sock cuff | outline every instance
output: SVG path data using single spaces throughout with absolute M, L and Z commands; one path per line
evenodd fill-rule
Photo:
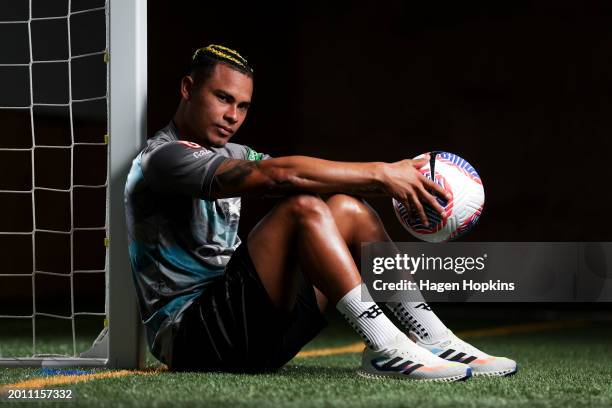
M 364 340 L 368 346 L 373 349 L 379 349 L 392 342 L 403 333 L 390 321 L 377 304 L 371 301 L 361 299 L 362 291 L 367 289 L 361 283 L 349 291 L 340 299 L 336 305 L 337 310 L 340 312 L 354 329 Z
M 342 307 L 347 304 L 347 303 L 353 301 L 357 296 L 360 300 L 361 298 L 361 291 L 362 283 L 360 283 L 348 292 L 337 302 L 336 307 L 339 311 L 341 306 Z

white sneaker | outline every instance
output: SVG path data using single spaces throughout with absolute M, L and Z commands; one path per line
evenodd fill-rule
M 410 332 L 410 337 L 417 344 L 440 358 L 469 365 L 474 376 L 509 376 L 515 374 L 518 369 L 517 363 L 513 360 L 503 357 L 499 357 L 491 356 L 485 353 L 454 335 L 449 329 L 446 334 L 442 339 L 432 343 L 425 343 L 415 332 Z
M 362 358 L 362 366 L 358 373 L 362 376 L 370 378 L 380 378 L 391 377 L 411 380 L 448 382 L 466 380 L 472 376 L 471 368 L 464 364 L 447 361 L 436 356 L 412 342 L 404 333 L 398 335 L 394 343 L 380 350 L 373 350 L 366 346 Z

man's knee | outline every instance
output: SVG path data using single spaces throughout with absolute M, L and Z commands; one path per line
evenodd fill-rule
M 357 244 L 367 241 L 377 241 L 386 240 L 388 237 L 381 220 L 379 216 L 374 209 L 369 206 L 365 201 L 359 198 L 343 194 L 336 194 L 329 198 L 327 202 L 335 222 L 345 241 L 350 244 Z
M 328 206 L 318 195 L 298 194 L 285 198 L 280 205 L 284 207 L 284 209 L 290 213 L 293 220 L 300 224 L 311 222 L 316 222 L 328 220 L 332 220 L 332 216 Z
M 361 199 L 356 197 L 344 194 L 335 194 L 329 198 L 326 202 L 335 217 L 348 217 L 353 220 L 359 217 L 371 217 L 375 211 L 370 207 Z

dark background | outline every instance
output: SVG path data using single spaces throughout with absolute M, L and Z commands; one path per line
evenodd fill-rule
M 180 78 L 186 73 L 193 50 L 214 42 L 238 49 L 255 66 L 255 93 L 250 114 L 234 141 L 275 156 L 299 154 L 346 161 L 395 161 L 433 150 L 446 150 L 464 157 L 477 169 L 484 182 L 486 197 L 485 209 L 478 225 L 462 241 L 610 241 L 610 199 L 608 154 L 610 150 L 612 70 L 612 5 L 603 1 L 467 1 L 454 4 L 443 2 L 302 1 L 278 3 L 177 1 L 148 1 L 148 92 L 148 126 L 150 135 L 169 122 L 177 105 Z M 0 189 L 29 190 L 35 178 L 37 187 L 69 188 L 70 172 L 64 151 L 37 148 L 33 175 L 29 152 L 0 154 Z M 36 293 L 39 309 L 69 313 L 69 306 L 56 301 L 69 299 L 70 254 L 66 236 L 36 233 L 36 268 L 63 274 L 67 277 L 36 276 Z M 70 145 L 68 110 L 35 108 L 34 115 L 36 145 Z M 526 305 L 489 305 L 440 305 L 441 316 L 489 311 L 494 316 L 523 314 L 535 310 L 610 309 L 609 305 L 550 304 Z M 68 193 L 36 192 L 37 226 L 64 231 L 70 227 Z M 32 273 L 32 252 L 30 236 L 0 236 L 1 273 Z M 106 148 L 75 148 L 73 180 L 93 185 L 105 182 Z M 32 227 L 30 195 L 2 194 L 0 231 L 30 231 Z M 0 147 L 32 147 L 29 112 L 0 110 L 0 120 L 5 132 L 0 138 Z M 88 106 L 82 114 L 73 106 L 75 141 L 103 141 L 106 105 Z M 75 233 L 75 268 L 102 269 L 104 265 L 103 233 Z M 76 188 L 74 226 L 102 226 L 105 204 L 100 192 Z M 103 275 L 75 275 L 76 310 L 104 311 Z M 1 70 L 0 105 L 27 105 L 30 99 L 24 70 Z M 2 38 L 0 63 L 28 62 L 26 31 L 19 25 L 6 25 Z M 15 296 L 21 296 L 26 314 L 31 306 L 31 277 L 2 278 L 0 289 L 0 313 L 15 303 Z M 389 198 L 370 199 L 395 242 L 415 240 L 397 222 Z M 46 73 L 49 90 L 35 84 L 34 101 L 67 98 L 65 69 Z M 33 53 L 46 52 L 41 58 L 66 58 L 66 38 L 51 38 L 42 24 L 40 36 L 33 37 Z M 240 233 L 242 238 L 273 204 L 273 200 L 245 199 Z M 104 48 L 104 39 L 90 36 L 105 19 L 101 12 L 94 22 L 73 20 L 72 30 L 83 28 L 82 38 L 98 48 L 73 52 L 98 51 Z M 82 79 L 98 91 L 105 75 L 95 75 L 103 65 L 95 59 L 81 73 L 73 68 L 73 83 Z M 22 20 L 27 13 L 27 0 L 10 0 L 15 6 L 0 7 L 0 18 Z M 67 8 L 67 1 L 34 1 L 35 14 L 38 7 Z M 87 5 L 103 4 L 102 0 L 90 0 Z
M 609 204 L 612 194 L 608 185 L 610 151 L 612 70 L 612 4 L 602 1 L 544 1 L 483 1 L 447 2 L 381 1 L 304 1 L 281 4 L 183 1 L 149 3 L 149 131 L 151 135 L 170 120 L 179 101 L 178 88 L 194 50 L 214 42 L 238 49 L 255 68 L 255 94 L 247 120 L 233 141 L 276 156 L 298 154 L 347 161 L 395 161 L 433 150 L 446 150 L 463 156 L 476 168 L 484 182 L 486 197 L 484 212 L 476 228 L 461 240 L 470 241 L 611 241 Z M 465 325 L 463 317 L 524 320 L 528 316 L 554 320 L 580 311 L 609 310 L 609 304 L 514 304 L 471 304 L 438 304 L 436 309 L 441 317 Z M 396 220 L 389 198 L 371 199 L 394 241 L 414 241 Z M 241 232 L 243 238 L 274 202 L 251 199 L 243 201 Z
M 409 158 L 426 151 L 445 150 L 460 154 L 476 168 L 484 181 L 486 201 L 482 219 L 465 240 L 486 241 L 609 241 L 610 235 L 608 167 L 612 73 L 612 6 L 602 1 L 569 2 L 565 1 L 462 2 L 336 1 L 287 2 L 280 4 L 184 1 L 149 3 L 149 134 L 168 123 L 177 105 L 179 84 L 194 50 L 210 43 L 224 44 L 239 50 L 255 68 L 255 91 L 252 108 L 243 127 L 233 141 L 276 156 L 301 154 L 346 161 L 391 161 Z M 396 221 L 389 199 L 370 200 L 378 210 L 394 241 L 414 240 Z M 243 206 L 242 236 L 271 204 L 250 199 Z

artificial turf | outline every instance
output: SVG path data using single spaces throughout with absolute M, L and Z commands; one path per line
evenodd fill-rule
M 514 357 L 520 364 L 519 374 L 508 378 L 475 378 L 459 383 L 424 383 L 396 380 L 372 380 L 359 377 L 354 373 L 360 362 L 360 355 L 356 353 L 294 359 L 276 374 L 245 375 L 212 373 L 183 373 L 155 372 L 118 378 L 100 379 L 55 387 L 72 389 L 75 397 L 71 407 L 133 406 L 142 407 L 183 406 L 229 407 L 493 407 L 612 407 L 612 328 L 600 323 L 581 328 L 472 338 L 470 342 L 492 354 Z M 341 326 L 333 325 L 309 345 L 308 350 L 342 345 L 357 341 L 357 337 Z M 0 369 L 0 384 L 12 383 L 41 375 L 39 369 L 5 369 Z M 66 403 L 42 402 L 41 406 L 61 405 Z M 156 367 L 154 361 L 149 360 L 148 369 Z

